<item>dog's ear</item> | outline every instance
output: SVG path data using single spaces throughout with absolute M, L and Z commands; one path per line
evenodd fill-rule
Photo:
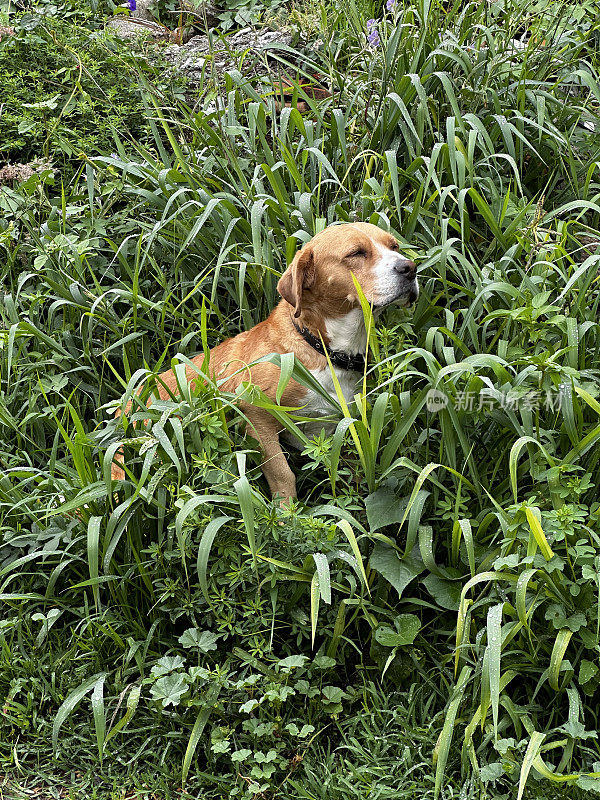
M 278 283 L 277 289 L 283 298 L 294 307 L 294 317 L 299 317 L 301 313 L 302 297 L 303 290 L 312 286 L 315 279 L 315 275 L 313 249 L 310 245 L 306 245 L 298 252 L 290 265 L 284 273 Z

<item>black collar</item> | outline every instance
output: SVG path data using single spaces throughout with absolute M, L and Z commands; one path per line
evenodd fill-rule
M 331 362 L 334 366 L 344 370 L 360 372 L 364 372 L 366 364 L 366 360 L 364 355 L 359 353 L 352 355 L 344 351 L 332 350 L 327 351 L 321 339 L 313 334 L 304 327 L 301 328 L 292 318 L 292 323 L 297 331 L 310 346 L 316 351 L 322 355 L 328 355 Z

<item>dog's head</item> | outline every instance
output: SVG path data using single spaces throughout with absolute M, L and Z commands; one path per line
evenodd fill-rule
M 415 264 L 400 254 L 398 244 L 394 236 L 369 223 L 349 223 L 330 226 L 316 236 L 300 250 L 278 283 L 278 290 L 282 297 L 294 307 L 294 316 L 299 317 L 303 310 L 318 312 L 322 317 L 333 318 L 343 315 L 360 304 L 359 298 L 352 276 L 356 278 L 368 302 L 377 310 L 394 302 L 406 306 L 416 301 L 419 292 Z

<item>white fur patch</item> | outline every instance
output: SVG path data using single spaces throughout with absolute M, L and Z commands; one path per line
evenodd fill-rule
M 345 370 L 334 367 L 334 370 L 339 382 L 341 390 L 345 400 L 348 405 L 352 402 L 359 385 L 360 377 L 358 373 Z M 314 392 L 309 391 L 309 397 L 305 398 L 306 405 L 305 414 L 312 416 L 324 416 L 332 413 L 333 409 L 326 401 Z M 312 374 L 321 385 L 325 391 L 337 402 L 339 402 L 330 370 L 328 366 L 320 370 L 311 370 Z
M 367 336 L 362 309 L 358 306 L 343 316 L 324 320 L 327 334 L 329 338 L 329 349 L 343 351 L 352 355 L 359 354 L 365 355 L 367 346 Z
M 374 264 L 375 280 L 375 289 L 377 296 L 373 299 L 376 305 L 385 304 L 396 298 L 402 286 L 404 280 L 394 268 L 398 258 L 398 253 L 377 243 L 376 247 L 380 255 L 380 259 Z
M 303 402 L 304 408 L 298 413 L 306 416 L 315 417 L 315 422 L 299 423 L 304 434 L 309 438 L 319 435 L 323 428 L 328 436 L 333 433 L 337 423 L 319 420 L 320 417 L 329 416 L 335 413 L 333 408 L 327 401 L 314 391 L 308 390 Z M 360 377 L 357 373 L 340 369 L 334 367 L 346 404 L 351 404 L 360 384 Z M 339 403 L 329 366 L 319 370 L 311 370 L 312 374 L 325 390 L 335 401 Z M 303 445 L 299 440 L 287 435 L 283 435 L 287 443 L 302 449 Z
M 329 341 L 329 350 L 339 350 L 352 355 L 359 354 L 366 355 L 367 345 L 367 336 L 362 309 L 359 307 L 338 318 L 324 319 L 325 327 Z M 319 417 L 329 416 L 335 411 L 324 398 L 312 390 L 308 390 L 303 402 L 302 415 L 316 418 L 314 423 L 300 423 L 303 431 L 309 438 L 318 435 L 323 427 L 328 435 L 334 431 L 336 423 L 319 421 Z M 360 377 L 358 373 L 334 367 L 345 401 L 349 406 L 353 401 L 354 395 L 359 388 Z M 329 365 L 321 369 L 310 370 L 312 374 L 325 390 L 335 401 L 339 403 Z M 297 447 L 302 447 L 301 443 L 290 436 L 284 436 L 287 442 Z

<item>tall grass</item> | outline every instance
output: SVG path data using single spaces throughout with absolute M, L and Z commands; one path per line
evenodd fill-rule
M 57 770 L 75 759 L 82 772 L 100 769 L 107 780 L 142 763 L 213 796 L 321 796 L 325 784 L 341 798 L 358 796 L 343 775 L 349 763 L 363 772 L 365 791 L 415 794 L 415 784 L 399 773 L 390 787 L 362 746 L 383 736 L 382 757 L 403 740 L 391 717 L 410 727 L 432 761 L 427 778 L 408 740 L 402 762 L 417 773 L 423 796 L 522 796 L 534 780 L 550 794 L 597 787 L 597 706 L 600 605 L 598 505 L 598 345 L 598 106 L 600 98 L 593 28 L 581 25 L 575 5 L 396 4 L 379 24 L 381 47 L 366 46 L 366 8 L 334 14 L 321 49 L 302 69 L 327 75 L 333 98 L 316 103 L 298 87 L 311 112 L 276 108 L 272 84 L 231 72 L 204 89 L 195 108 L 171 104 L 146 87 L 156 144 L 85 161 L 73 184 L 52 195 L 39 175 L 1 195 L 3 261 L 2 335 L 0 600 L 4 605 L 0 686 L 5 701 L 3 761 L 10 770 L 33 771 L 36 746 L 47 760 L 51 741 Z M 210 381 L 176 399 L 134 409 L 135 427 L 111 412 L 170 364 L 182 375 L 189 357 L 263 318 L 277 301 L 276 280 L 299 245 L 332 221 L 367 220 L 392 230 L 419 264 L 422 292 L 413 314 L 390 310 L 372 340 L 377 356 L 352 409 L 332 408 L 337 432 L 306 442 L 302 456 L 292 455 L 301 501 L 286 511 L 268 501 L 252 443 L 239 436 L 236 400 Z M 124 442 L 129 476 L 117 493 L 110 480 L 110 459 Z M 271 405 L 283 424 L 292 427 L 299 413 Z M 297 363 L 292 374 L 302 382 L 311 378 Z M 292 54 L 272 52 L 285 70 Z

